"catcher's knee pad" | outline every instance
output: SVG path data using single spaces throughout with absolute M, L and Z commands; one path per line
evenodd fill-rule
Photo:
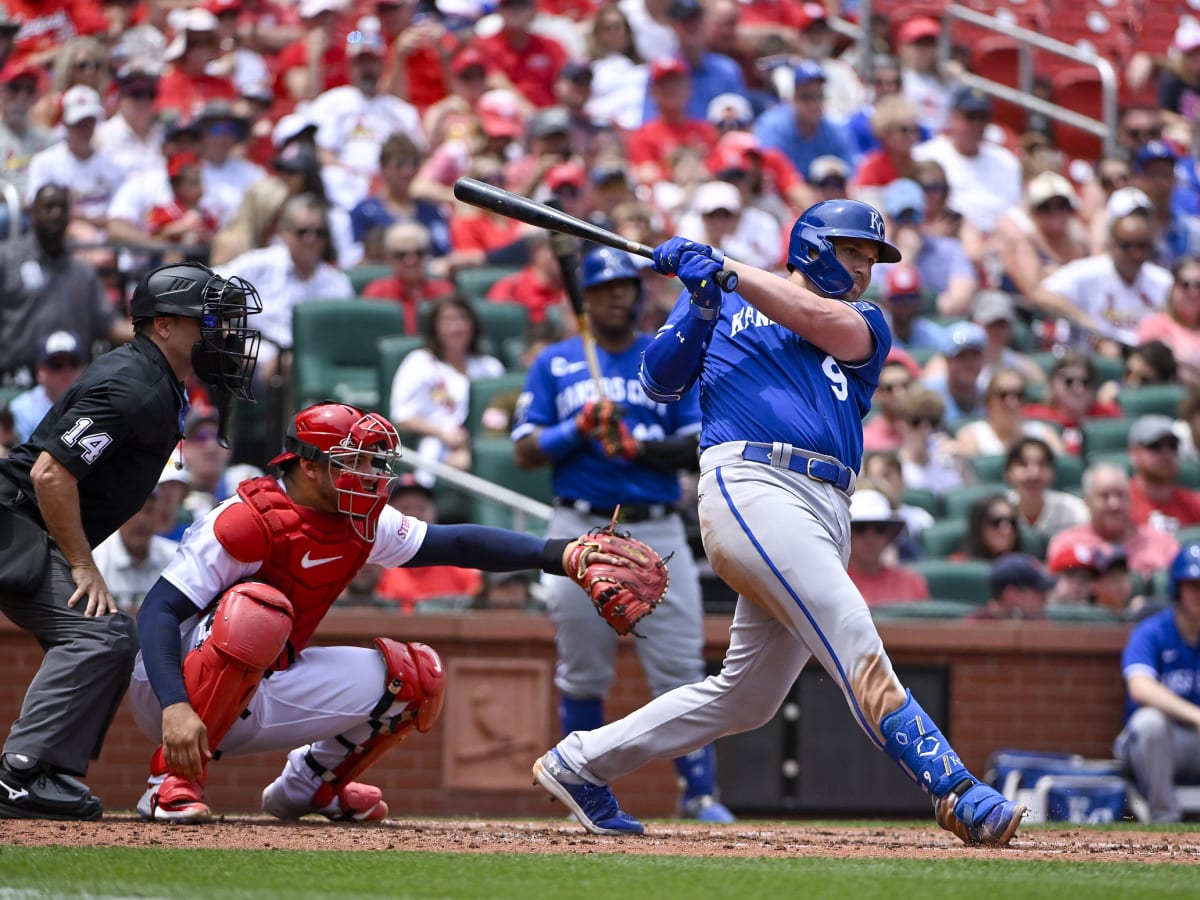
M 907 690 L 906 701 L 900 708 L 885 716 L 880 723 L 880 729 L 886 741 L 885 750 L 917 783 L 923 790 L 937 798 L 945 796 L 966 780 L 975 781 L 937 726 Z
M 266 584 L 247 582 L 231 587 L 219 600 L 210 633 L 201 646 L 190 652 L 184 660 L 183 673 L 190 703 L 207 728 L 210 748 L 215 749 L 244 710 L 257 688 L 265 672 L 280 656 L 291 633 L 293 612 L 290 602 L 280 591 Z
M 383 695 L 370 712 L 371 737 L 356 745 L 340 735 L 335 738 L 347 748 L 348 754 L 332 769 L 320 764 L 309 751 L 304 761 L 325 783 L 318 792 L 318 799 L 324 797 L 328 801 L 385 753 L 403 740 L 414 730 L 427 733 L 434 727 L 443 705 L 445 686 L 445 670 L 440 656 L 430 647 L 422 643 L 402 643 L 388 638 L 378 637 L 374 641 L 384 661 L 387 678 Z M 406 704 L 402 711 L 392 716 L 386 714 L 401 701 Z M 314 801 L 314 806 L 324 805 Z

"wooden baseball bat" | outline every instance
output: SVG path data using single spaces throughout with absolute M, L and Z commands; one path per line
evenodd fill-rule
M 551 231 L 550 244 L 559 266 L 565 291 L 568 297 L 582 342 L 585 357 L 591 377 L 597 390 L 599 399 L 606 399 L 596 348 L 595 338 L 591 331 L 584 308 L 584 295 L 580 269 L 581 262 L 578 239 L 570 235 Z
M 458 200 L 483 209 L 492 211 L 521 222 L 618 249 L 647 258 L 653 259 L 653 247 L 626 238 L 599 226 L 525 197 L 473 178 L 461 177 L 454 183 L 454 195 Z M 716 275 L 716 281 L 725 292 L 736 291 L 737 277 L 735 272 L 723 270 Z

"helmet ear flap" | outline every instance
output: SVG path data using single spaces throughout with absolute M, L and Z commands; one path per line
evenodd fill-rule
M 820 291 L 831 297 L 841 297 L 853 288 L 853 278 L 837 257 L 832 243 L 815 227 L 807 223 L 798 222 L 792 237 L 789 264 L 803 273 Z

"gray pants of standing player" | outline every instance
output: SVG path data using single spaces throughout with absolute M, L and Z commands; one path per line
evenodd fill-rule
M 665 557 L 674 552 L 668 564 L 670 583 L 664 602 L 636 628 L 645 639 L 633 641 L 653 697 L 703 678 L 703 614 L 697 567 L 688 544 L 682 518 L 676 513 L 659 519 L 617 524 L 617 528 L 645 542 Z M 597 700 L 606 696 L 613 680 L 618 637 L 599 615 L 581 588 L 566 577 L 546 575 L 542 577 L 550 617 L 556 628 L 557 663 L 555 685 L 567 697 Z M 608 519 L 582 513 L 562 506 L 554 512 L 547 531 L 547 538 L 574 538 L 608 524 Z
M 1114 755 L 1129 766 L 1150 808 L 1151 820 L 1155 822 L 1179 822 L 1183 816 L 1175 794 L 1174 786 L 1177 780 L 1200 778 L 1200 733 L 1192 726 L 1176 721 L 1157 709 L 1142 707 L 1135 711 L 1114 744 Z
M 76 589 L 67 561 L 57 549 L 52 546 L 44 579 L 34 595 L 0 594 L 0 608 L 13 623 L 35 635 L 45 654 L 41 665 L 26 692 L 20 715 L 11 728 L 3 752 L 24 754 L 64 773 L 85 776 L 90 760 L 98 758 L 105 737 L 128 686 L 138 646 L 135 623 L 126 613 L 85 617 L 86 599 L 71 608 L 66 603 Z

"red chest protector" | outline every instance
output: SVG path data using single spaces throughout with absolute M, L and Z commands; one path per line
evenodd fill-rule
M 366 561 L 373 545 L 363 540 L 355 531 L 348 516 L 328 513 L 295 504 L 272 477 L 265 476 L 243 482 L 237 489 L 243 503 L 232 504 L 219 514 L 214 524 L 214 534 L 224 549 L 241 562 L 263 561 L 254 579 L 275 587 L 290 600 L 294 613 L 294 623 L 289 643 L 293 652 L 298 653 L 305 647 L 325 614 Z M 288 661 L 282 657 L 276 668 L 285 668 Z

